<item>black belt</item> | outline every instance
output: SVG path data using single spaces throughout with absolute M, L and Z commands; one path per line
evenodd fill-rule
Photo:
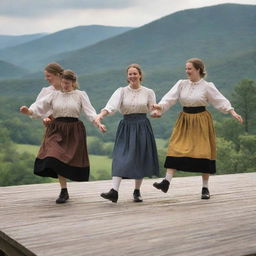
M 127 114 L 123 115 L 124 119 L 144 119 L 148 116 L 144 113 L 134 113 L 132 114 Z
M 183 112 L 188 113 L 198 113 L 206 111 L 206 107 L 204 106 L 200 106 L 196 107 L 183 107 Z
M 77 122 L 78 120 L 78 118 L 70 117 L 57 117 L 59 118 L 55 118 L 55 120 L 65 122 Z

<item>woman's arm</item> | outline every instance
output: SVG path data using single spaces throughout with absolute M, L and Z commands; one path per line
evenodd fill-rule
M 81 95 L 82 107 L 83 111 L 89 120 L 102 132 L 106 132 L 106 127 L 99 121 L 101 120 L 95 120 L 97 119 L 97 115 L 95 110 L 90 101 L 88 96 L 85 91 L 82 91 Z
M 241 123 L 243 123 L 243 118 L 238 114 L 233 110 L 235 109 L 231 109 L 229 112 L 231 115 Z
M 158 115 L 162 114 L 168 110 L 171 106 L 175 105 L 180 96 L 180 93 L 182 80 L 179 80 L 164 96 L 158 104 L 154 104 L 153 107 L 153 109 L 158 111 Z

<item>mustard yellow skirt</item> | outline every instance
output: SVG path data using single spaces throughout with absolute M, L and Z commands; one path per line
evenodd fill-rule
M 180 114 L 177 120 L 171 136 L 169 142 L 166 160 L 165 163 L 165 168 L 170 168 L 182 171 L 194 172 L 209 173 L 216 173 L 216 150 L 215 133 L 212 118 L 210 113 L 203 107 L 193 107 L 191 108 L 184 108 L 186 112 L 182 112 Z

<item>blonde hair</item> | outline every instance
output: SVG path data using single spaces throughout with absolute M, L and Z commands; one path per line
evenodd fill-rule
M 193 58 L 189 59 L 185 62 L 187 63 L 191 63 L 196 70 L 199 70 L 200 77 L 202 78 L 206 77 L 207 74 L 205 66 L 202 60 L 198 58 Z
M 60 64 L 56 63 L 49 63 L 45 68 L 44 70 L 50 73 L 56 75 L 60 75 L 58 76 L 62 75 L 62 74 L 64 70 L 61 66 Z
M 138 71 L 141 77 L 140 76 L 140 81 L 142 81 L 143 75 L 142 69 L 141 68 L 139 64 L 130 64 L 127 68 L 126 70 L 128 74 L 128 70 L 131 68 L 136 68 Z
M 73 82 L 73 88 L 76 89 L 79 87 L 78 80 L 77 82 L 77 77 L 76 73 L 71 70 L 67 70 L 69 69 L 65 70 L 64 70 L 62 74 L 62 79 L 64 79 L 69 80 Z

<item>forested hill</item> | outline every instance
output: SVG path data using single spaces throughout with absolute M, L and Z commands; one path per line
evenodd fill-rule
M 0 60 L 0 75 L 1 79 L 6 79 L 20 77 L 25 75 L 29 73 L 29 71 L 24 69 L 24 68 L 19 67 L 10 63 L 3 61 Z
M 250 5 L 226 4 L 182 11 L 162 18 L 137 29 L 133 29 L 120 35 L 102 41 L 93 45 L 71 53 L 69 58 L 63 59 L 62 63 L 65 68 L 70 68 L 79 73 L 80 89 L 86 90 L 97 112 L 103 107 L 116 88 L 127 85 L 125 71 L 126 65 L 133 62 L 141 64 L 145 75 L 143 85 L 154 89 L 158 100 L 164 95 L 177 80 L 185 78 L 184 69 L 185 60 L 191 57 L 202 57 L 206 63 L 208 74 L 207 80 L 215 83 L 225 96 L 230 97 L 234 86 L 243 79 L 256 80 L 256 35 L 255 31 L 256 23 L 256 6 Z M 24 104 L 31 104 L 43 86 L 48 86 L 47 82 L 43 80 L 43 70 L 38 70 L 40 77 L 36 79 L 19 78 L 0 81 L 1 94 L 2 98 L 13 97 Z M 168 115 L 162 120 L 168 122 Z M 69 57 L 69 52 L 64 55 Z M 28 97 L 24 101 L 22 97 Z M 36 60 L 31 59 L 31 63 Z M 165 135 L 170 131 L 165 131 Z M 163 135 L 162 130 L 159 134 Z M 48 59 L 52 61 L 57 59 Z
M 62 30 L 54 33 L 48 34 L 35 40 L 32 40 L 16 46 L 7 48 L 0 50 L 0 59 L 10 62 L 14 64 L 22 66 L 26 68 L 30 68 L 32 71 L 36 71 L 40 69 L 45 66 L 45 58 L 60 53 L 77 49 L 88 46 L 105 39 L 127 31 L 131 29 L 130 27 L 116 27 L 108 26 L 92 25 L 90 26 L 80 26 L 72 28 Z
M 214 82 L 219 89 L 227 96 L 230 96 L 233 87 L 242 79 L 247 79 L 256 80 L 256 50 L 250 51 L 240 55 L 229 56 L 230 58 L 221 62 L 216 61 L 209 64 L 206 62 L 208 75 L 206 79 Z M 96 106 L 101 107 L 104 102 L 106 102 L 115 89 L 126 84 L 126 79 L 125 68 L 123 67 L 118 69 L 108 70 L 98 73 L 93 73 L 81 75 L 79 77 L 80 88 L 87 91 L 92 101 Z M 150 71 L 146 69 L 144 71 L 144 79 L 143 84 L 155 90 L 158 99 L 162 97 L 177 80 L 186 77 L 184 71 L 184 63 L 179 63 L 179 66 L 175 69 L 164 68 Z M 40 73 L 40 78 L 34 79 L 24 79 L 0 80 L 1 96 L 6 96 L 21 97 L 30 96 L 35 97 L 39 92 L 43 86 L 48 86 L 46 81 L 43 78 L 43 72 Z
M 17 45 L 21 44 L 37 39 L 46 35 L 45 33 L 40 33 L 38 34 L 19 35 L 0 35 L 0 49 L 9 47 L 13 47 Z
M 49 63 L 62 58 L 61 62 L 65 68 L 71 68 L 78 72 L 81 88 L 89 91 L 93 101 L 98 105 L 102 104 L 98 102 L 99 94 L 104 103 L 114 90 L 125 83 L 125 65 L 135 62 L 140 64 L 145 72 L 145 85 L 154 88 L 160 97 L 166 92 L 168 87 L 178 79 L 184 77 L 184 61 L 191 57 L 199 57 L 205 60 L 208 71 L 208 79 L 215 82 L 217 86 L 228 93 L 234 85 L 244 78 L 256 80 L 256 35 L 255 31 L 256 23 L 256 5 L 223 4 L 215 6 L 182 11 L 167 16 L 136 29 L 132 29 L 119 35 L 73 52 L 63 54 L 56 58 L 48 58 Z M 35 96 L 46 83 L 43 80 L 43 73 L 41 69 L 36 72 L 37 79 L 23 79 L 4 81 L 0 82 L 0 87 L 3 95 L 28 95 Z M 54 38 L 63 49 L 67 46 L 62 39 L 62 35 L 71 35 L 83 28 L 78 27 L 71 30 L 65 30 L 39 39 L 32 42 L 37 51 L 43 54 L 45 47 L 41 48 L 35 43 L 46 38 Z M 29 62 L 32 66 L 37 60 L 31 58 Z M 48 62 L 41 62 L 42 67 Z M 74 40 L 77 44 L 80 40 Z M 20 59 L 18 54 L 16 59 Z
M 223 4 L 221 5 L 181 11 L 167 16 L 136 29 L 130 31 L 88 47 L 62 55 L 56 56 L 56 60 L 82 74 L 109 69 L 116 69 L 120 67 L 124 67 L 130 63 L 139 63 L 147 69 L 159 69 L 166 68 L 173 69 L 182 64 L 186 59 L 197 56 L 203 59 L 209 64 L 212 62 L 222 62 L 234 55 L 241 55 L 245 52 L 255 49 L 256 41 L 256 35 L 255 31 L 256 23 L 256 5 Z

